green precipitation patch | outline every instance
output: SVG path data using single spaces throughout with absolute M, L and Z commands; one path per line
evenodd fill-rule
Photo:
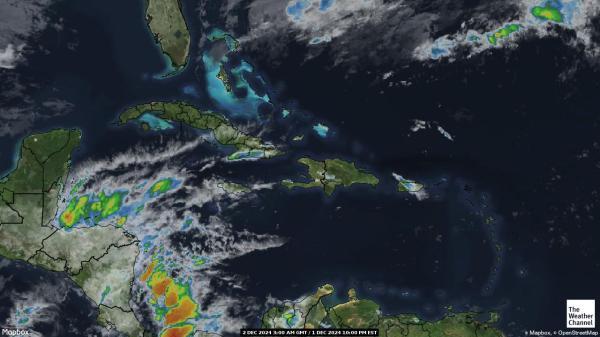
M 539 19 L 546 21 L 550 21 L 558 23 L 562 23 L 564 20 L 563 16 L 559 9 L 554 7 L 549 3 L 544 6 L 536 6 L 532 8 L 531 12 L 533 16 Z
M 160 180 L 156 182 L 150 187 L 149 192 L 151 196 L 155 196 L 166 193 L 167 192 L 173 188 L 174 180 L 169 178 L 165 178 Z
M 164 120 L 175 122 L 180 122 L 191 127 L 202 130 L 208 130 L 212 132 L 217 142 L 223 145 L 230 145 L 236 147 L 236 152 L 230 155 L 227 159 L 232 160 L 244 159 L 249 157 L 256 158 L 270 158 L 282 154 L 273 145 L 264 143 L 259 138 L 251 136 L 239 130 L 228 120 L 224 117 L 211 111 L 203 111 L 192 105 L 182 102 L 154 102 L 132 106 L 121 113 L 119 119 L 120 125 L 136 120 L 145 113 L 150 113 Z
M 356 168 L 354 163 L 349 162 L 338 159 L 327 159 L 320 161 L 305 157 L 298 160 L 298 162 L 308 167 L 308 182 L 300 182 L 289 180 L 284 180 L 280 183 L 287 188 L 313 188 L 315 187 L 322 188 L 327 196 L 331 196 L 338 186 L 347 187 L 356 184 L 365 184 L 375 186 L 379 183 L 379 179 L 373 175 L 363 170 Z
M 520 30 L 521 26 L 518 24 L 508 24 L 503 27 L 488 35 L 488 40 L 490 44 L 495 45 L 499 42 L 497 41 L 503 40 L 507 38 L 514 33 Z
M 180 0 L 147 0 L 146 15 L 146 19 L 150 30 L 162 50 L 170 59 L 174 68 L 178 69 L 184 66 L 188 61 L 190 42 L 190 34 L 183 14 Z
M 107 218 L 119 211 L 123 203 L 123 200 L 127 193 L 118 191 L 108 195 L 101 191 L 97 196 L 91 196 L 85 195 L 77 197 L 73 197 L 63 212 L 59 215 L 59 223 L 66 228 L 70 228 L 82 221 L 86 219 L 91 219 L 95 222 L 97 222 Z
M 498 319 L 498 313 L 490 313 L 490 320 L 484 321 L 477 320 L 480 314 L 472 312 L 460 313 L 449 312 L 442 319 L 435 321 L 425 321 L 412 314 L 402 314 L 394 316 L 386 316 L 381 313 L 379 305 L 372 300 L 359 299 L 354 289 L 348 290 L 348 301 L 337 305 L 329 306 L 324 303 L 324 298 L 335 292 L 331 285 L 323 285 L 315 293 L 296 301 L 286 301 L 268 309 L 261 319 L 262 328 L 296 329 L 301 328 L 314 329 L 323 327 L 364 329 L 368 328 L 379 329 L 379 337 L 456 337 L 504 337 L 503 333 L 494 326 Z
M 53 271 L 64 272 L 82 287 L 87 296 L 100 305 L 99 322 L 132 336 L 142 336 L 142 329 L 128 305 L 130 297 L 130 284 L 133 278 L 133 266 L 138 253 L 137 241 L 119 229 L 108 227 L 77 228 L 67 231 L 53 227 L 52 222 L 57 215 L 58 201 L 67 176 L 72 152 L 80 145 L 81 131 L 74 129 L 57 129 L 44 133 L 36 134 L 26 137 L 22 142 L 16 167 L 7 175 L 0 180 L 0 255 L 10 259 L 23 260 L 33 265 Z

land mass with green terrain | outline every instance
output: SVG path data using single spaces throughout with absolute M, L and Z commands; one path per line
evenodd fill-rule
M 216 140 L 221 144 L 234 146 L 237 151 L 229 156 L 230 160 L 249 158 L 269 158 L 280 154 L 276 147 L 270 144 L 265 143 L 260 139 L 247 134 L 234 127 L 232 123 L 224 117 L 216 113 L 209 111 L 203 111 L 192 105 L 182 102 L 174 101 L 176 102 L 154 102 L 136 105 L 128 108 L 120 114 L 119 119 L 121 125 L 133 120 L 136 120 L 146 113 L 149 113 L 164 120 L 175 122 L 180 122 L 196 129 L 212 131 Z
M 53 225 L 58 209 L 58 202 L 68 174 L 72 151 L 80 145 L 81 131 L 74 129 L 57 129 L 44 133 L 36 134 L 26 137 L 22 142 L 16 167 L 0 180 L 0 255 L 13 260 L 21 260 L 49 270 L 63 272 L 71 278 L 99 308 L 98 322 L 106 326 L 115 329 L 129 336 L 143 336 L 143 330 L 129 305 L 131 284 L 134 274 L 134 263 L 139 251 L 138 242 L 134 237 L 117 228 L 100 226 L 76 228 L 60 228 Z
M 491 313 L 488 321 L 478 321 L 479 313 L 470 312 L 462 313 L 449 313 L 439 320 L 433 321 L 425 321 L 413 314 L 402 314 L 394 316 L 386 316 L 381 313 L 379 305 L 373 301 L 365 299 L 359 299 L 353 289 L 348 290 L 348 301 L 334 306 L 329 306 L 324 303 L 324 299 L 335 291 L 332 285 L 323 285 L 315 293 L 296 301 L 285 301 L 268 309 L 261 319 L 262 328 L 297 329 L 301 328 L 312 329 L 328 327 L 334 328 L 379 329 L 379 337 L 451 337 L 455 336 L 466 337 L 504 337 L 503 333 L 494 326 L 498 319 L 497 313 Z
M 316 160 L 306 157 L 298 159 L 298 162 L 304 165 L 308 168 L 308 177 L 309 181 L 305 182 L 301 182 L 289 180 L 284 180 L 280 183 L 287 188 L 309 188 L 318 187 L 323 189 L 326 195 L 330 196 L 335 190 L 339 186 L 347 187 L 356 184 L 367 184 L 375 187 L 379 183 L 379 179 L 373 175 L 363 170 L 356 168 L 355 164 L 350 162 L 344 161 L 340 159 L 326 159 L 322 161 Z
M 184 67 L 188 60 L 190 43 L 190 33 L 185 21 L 180 0 L 147 0 L 146 14 L 146 18 L 149 28 L 164 54 L 170 58 L 173 67 L 178 68 Z

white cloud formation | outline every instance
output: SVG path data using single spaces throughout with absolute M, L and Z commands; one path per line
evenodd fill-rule
M 13 46 L 15 45 L 9 43 L 3 50 L 0 46 L 0 68 L 7 69 L 11 69 L 15 68 L 20 52 L 24 45 L 17 47 Z
M 127 219 L 124 229 L 138 238 L 143 248 L 136 261 L 135 272 L 139 276 L 151 261 L 159 256 L 168 272 L 176 270 L 179 279 L 189 280 L 193 296 L 202 306 L 202 315 L 215 318 L 199 320 L 196 324 L 197 329 L 213 332 L 231 331 L 245 322 L 246 315 L 231 312 L 235 308 L 257 309 L 256 299 L 245 296 L 235 296 L 214 286 L 214 281 L 227 282 L 230 288 L 243 289 L 241 277 L 223 272 L 220 267 L 229 261 L 250 253 L 282 246 L 287 240 L 272 234 L 257 234 L 248 229 L 239 228 L 220 211 L 243 207 L 243 201 L 253 200 L 257 190 L 273 188 L 271 184 L 252 182 L 243 189 L 232 193 L 222 186 L 229 181 L 219 175 L 217 170 L 231 163 L 216 157 L 200 157 L 196 163 L 189 163 L 189 158 L 195 156 L 209 140 L 204 136 L 190 142 L 169 142 L 157 145 L 145 144 L 106 159 L 85 161 L 75 166 L 64 189 L 65 195 L 59 206 L 59 212 L 67 206 L 73 196 L 69 193 L 74 186 L 81 186 L 76 195 L 97 195 L 101 192 L 108 194 L 118 191 L 127 191 L 123 207 L 132 211 L 126 215 Z M 132 307 L 139 312 L 145 308 L 149 290 L 143 282 L 136 282 L 134 286 L 134 302 Z M 148 192 L 155 182 L 169 177 L 175 180 L 171 190 L 157 196 L 149 196 Z M 214 215 L 202 215 L 205 204 L 215 209 Z M 100 225 L 115 225 L 115 217 L 100 221 Z M 199 258 L 204 259 L 201 265 L 194 264 Z

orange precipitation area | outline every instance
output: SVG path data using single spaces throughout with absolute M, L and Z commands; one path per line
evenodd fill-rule
M 181 324 L 188 320 L 197 316 L 198 304 L 191 298 L 188 286 L 179 283 L 165 272 L 161 264 L 156 261 L 152 261 L 148 266 L 142 275 L 140 275 L 140 280 L 149 286 L 153 294 L 153 304 L 159 305 L 158 299 L 164 296 L 164 304 L 168 309 L 164 317 L 164 321 L 165 329 L 160 336 L 187 336 L 193 329 L 193 325 L 185 324 Z
M 168 307 L 174 306 L 179 301 L 179 297 L 175 289 L 171 289 L 177 287 L 169 287 L 169 289 L 166 295 L 165 301 L 165 305 Z
M 164 275 L 159 275 L 157 278 L 153 277 L 151 281 L 150 282 L 152 287 L 152 291 L 155 296 L 158 297 L 163 296 L 166 292 L 168 287 L 173 283 L 173 279 L 163 274 Z
M 185 337 L 189 335 L 192 331 L 193 327 L 192 325 L 184 325 L 182 326 L 181 326 L 169 328 L 163 331 L 160 336 L 163 337 Z
M 152 273 L 156 263 L 154 261 L 150 264 L 149 264 L 145 272 L 140 276 L 140 280 L 143 282 L 146 282 L 149 277 Z
M 187 319 L 195 317 L 197 306 L 190 298 L 186 295 L 180 302 L 178 306 L 171 309 L 167 312 L 166 317 L 165 323 L 168 325 L 174 324 L 186 321 Z

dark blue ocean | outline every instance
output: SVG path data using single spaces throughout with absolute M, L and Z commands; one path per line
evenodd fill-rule
M 580 49 L 567 47 L 557 37 L 521 41 L 517 49 L 488 51 L 465 61 L 408 64 L 393 76 L 410 79 L 413 85 L 390 87 L 377 81 L 374 74 L 359 73 L 346 77 L 345 70 L 333 67 L 326 55 L 306 62 L 299 57 L 305 50 L 298 45 L 281 64 L 274 65 L 256 55 L 240 53 L 264 76 L 275 104 L 292 106 L 304 116 L 295 121 L 275 121 L 272 140 L 291 129 L 310 129 L 306 121 L 325 121 L 335 129 L 335 137 L 327 141 L 311 136 L 280 159 L 235 164 L 222 174 L 240 183 L 247 179 L 272 180 L 298 176 L 302 169 L 293 162 L 306 153 L 319 158 L 339 157 L 354 161 L 383 178 L 379 188 L 354 187 L 336 192 L 331 199 L 316 191 L 288 191 L 278 188 L 260 193 L 258 199 L 226 214 L 238 228 L 279 235 L 290 239 L 284 247 L 245 255 L 221 267 L 228 272 L 245 277 L 245 289 L 238 296 L 296 298 L 327 282 L 335 286 L 342 301 L 348 288 L 356 288 L 360 297 L 377 300 L 385 314 L 416 313 L 427 319 L 439 318 L 450 305 L 456 310 L 498 311 L 503 316 L 498 326 L 510 336 L 531 329 L 565 329 L 565 299 L 598 297 L 599 262 L 598 245 L 600 143 L 599 130 L 600 83 L 598 69 L 586 63 Z M 83 129 L 83 145 L 74 156 L 74 163 L 89 158 L 101 158 L 139 144 L 165 138 L 192 139 L 196 134 L 184 128 L 162 135 L 142 135 L 133 128 L 113 126 L 118 112 L 130 105 L 151 100 L 185 100 L 204 108 L 217 109 L 208 98 L 197 60 L 203 48 L 197 42 L 203 30 L 192 28 L 191 62 L 179 76 L 163 79 L 153 78 L 165 69 L 165 61 L 146 28 L 142 1 L 61 1 L 50 10 L 68 29 L 46 31 L 40 41 L 49 52 L 32 56 L 22 75 L 38 78 L 45 85 L 31 94 L 41 101 L 54 96 L 75 104 L 72 113 L 35 124 L 33 132 L 64 126 Z M 393 171 L 426 184 L 430 195 L 425 201 L 394 192 Z M 38 271 L 43 279 L 32 277 L 36 272 L 12 273 L 16 266 L 4 266 L 0 272 L 13 275 L 12 283 L 33 287 L 65 275 Z M 436 121 L 454 136 L 452 143 L 433 130 L 411 135 L 409 131 L 413 119 Z M 9 170 L 20 136 L 0 139 L 0 171 Z M 191 27 L 201 27 L 193 2 L 184 1 L 184 10 Z M 81 324 L 94 324 L 87 312 L 80 317 Z M 6 319 L 5 303 L 1 303 L 0 322 Z M 83 299 L 74 301 L 87 309 L 91 305 Z

